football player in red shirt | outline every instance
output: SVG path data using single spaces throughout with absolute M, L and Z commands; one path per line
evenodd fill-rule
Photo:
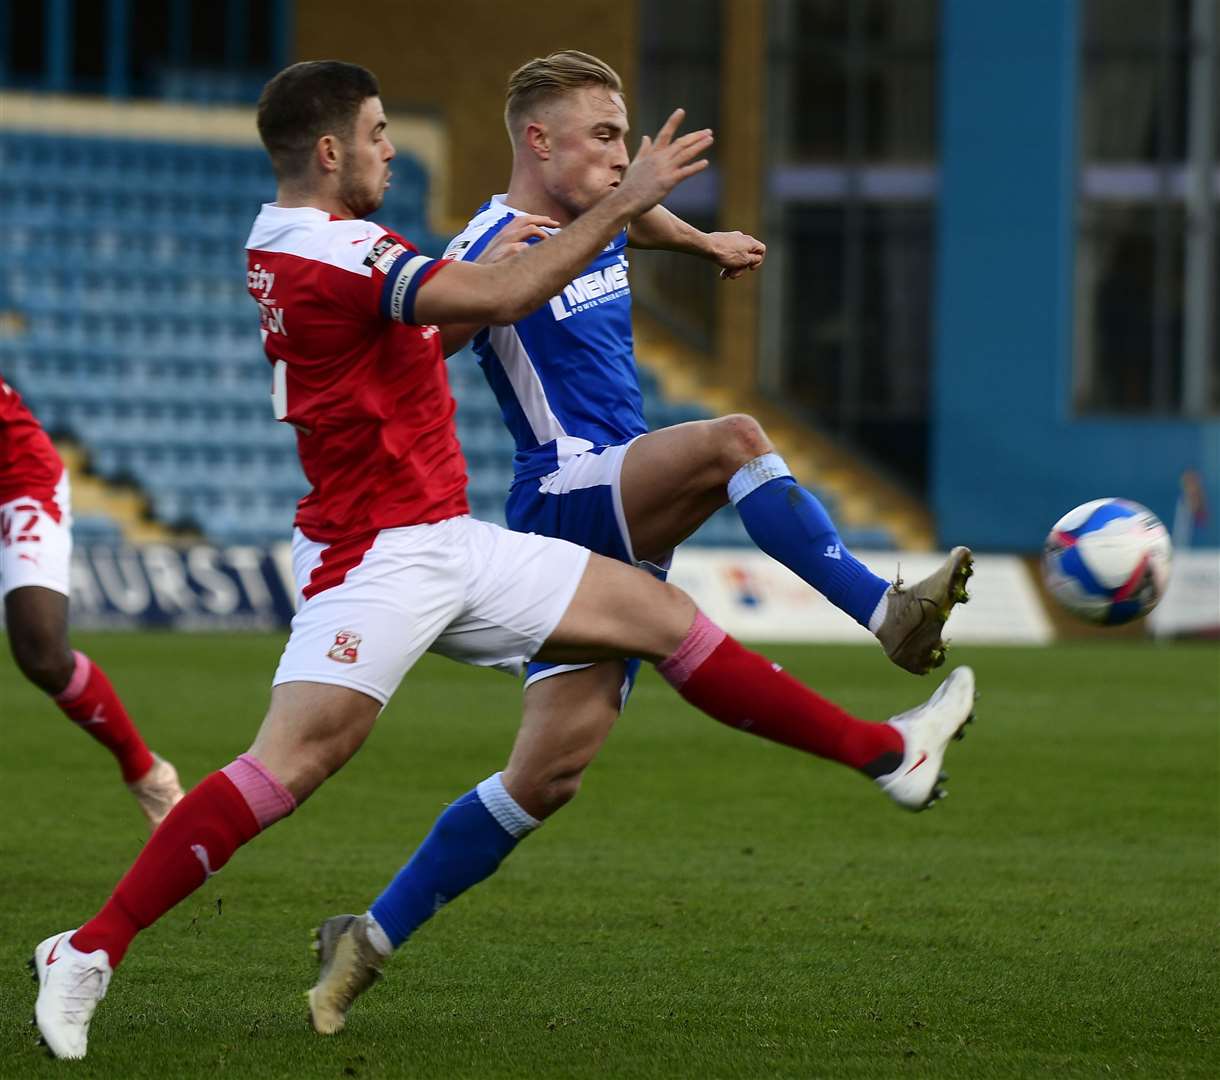
M 153 830 L 183 796 L 174 766 L 149 751 L 103 670 L 83 653 L 71 649 L 68 641 L 69 567 L 72 540 L 68 474 L 48 436 L 14 390 L 0 379 L 0 586 L 10 649 L 19 671 L 54 700 L 68 718 L 112 752 L 128 786 Z
M 296 427 L 300 456 L 312 489 L 300 505 L 292 544 L 301 602 L 275 678 L 268 713 L 249 751 L 202 781 L 170 814 L 99 912 L 79 929 L 52 935 L 35 948 L 37 1026 L 56 1057 L 84 1057 L 90 1017 L 133 938 L 220 869 L 239 847 L 293 810 L 357 751 L 403 676 L 425 650 L 518 673 L 532 656 L 568 663 L 635 655 L 648 660 L 683 697 L 720 721 L 858 769 L 902 805 L 919 810 L 939 797 L 939 767 L 948 741 L 969 719 L 973 706 L 973 675 L 959 667 L 925 705 L 881 724 L 852 718 L 726 635 L 679 590 L 637 569 L 555 538 L 513 532 L 469 518 L 438 325 L 510 323 L 552 297 L 614 236 L 684 179 L 705 167 L 710 131 L 677 135 L 680 110 L 640 150 L 611 193 L 550 241 L 488 265 L 428 259 L 403 238 L 363 219 L 379 207 L 394 157 L 374 76 L 355 65 L 326 61 L 295 64 L 270 81 L 259 103 L 259 129 L 280 181 L 275 204 L 263 208 L 248 240 L 249 289 L 260 306 L 276 414 Z M 387 892 L 404 917 L 383 925 L 372 914 L 335 920 L 323 979 L 310 996 L 316 1029 L 336 1032 L 355 996 L 372 982 L 383 956 L 442 904 L 489 875 L 539 821 L 524 808 L 543 796 L 507 770 L 487 778 L 445 809 L 418 854 Z

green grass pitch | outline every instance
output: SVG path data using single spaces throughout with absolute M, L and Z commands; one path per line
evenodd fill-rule
M 978 722 L 948 756 L 949 798 L 930 814 L 906 815 L 849 771 L 728 730 L 696 714 L 649 671 L 576 801 L 521 847 L 494 878 L 448 907 L 404 948 L 337 1038 L 322 1040 L 307 1029 L 302 995 L 313 980 L 307 933 L 325 915 L 364 908 L 425 832 L 442 804 L 502 765 L 515 727 L 518 693 L 510 679 L 428 658 L 411 674 L 362 753 L 297 814 L 240 853 L 220 875 L 137 941 L 94 1019 L 89 1060 L 71 1065 L 46 1060 L 27 1025 L 35 994 L 23 964 L 37 941 L 92 914 L 141 845 L 142 823 L 109 758 L 0 660 L 0 1075 L 98 1077 L 1070 1077 L 1220 1076 L 1218 791 L 1220 650 L 1102 643 L 1043 649 L 959 648 L 952 660 L 974 664 L 980 683 Z M 105 665 L 154 747 L 174 760 L 189 785 L 245 748 L 261 715 L 281 639 L 274 636 L 81 635 L 79 643 Z M 881 718 L 922 701 L 940 676 L 920 681 L 889 667 L 878 651 L 812 646 L 766 650 L 798 676 L 861 715 Z

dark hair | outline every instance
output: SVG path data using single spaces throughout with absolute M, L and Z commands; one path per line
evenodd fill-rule
M 365 100 L 380 94 L 376 76 L 363 67 L 340 61 L 301 61 L 282 70 L 267 83 L 260 96 L 257 112 L 258 130 L 278 179 L 294 179 L 306 172 L 314 147 L 322 136 L 332 134 L 345 141 L 351 137 L 357 115 Z

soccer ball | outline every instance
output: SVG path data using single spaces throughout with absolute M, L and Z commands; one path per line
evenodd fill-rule
M 1118 498 L 1104 498 L 1085 503 L 1063 516 L 1050 531 L 1043 549 L 1042 572 L 1048 591 L 1065 610 L 1088 622 L 1106 625 L 1119 625 L 1148 614 L 1160 600 L 1168 583 L 1172 548 L 1167 529 L 1153 513 L 1138 503 Z

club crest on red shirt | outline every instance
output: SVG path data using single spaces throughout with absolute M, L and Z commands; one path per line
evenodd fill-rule
M 361 635 L 353 631 L 345 630 L 336 633 L 334 645 L 328 651 L 328 657 L 336 662 L 350 664 L 358 661 L 358 648 L 362 640 Z

